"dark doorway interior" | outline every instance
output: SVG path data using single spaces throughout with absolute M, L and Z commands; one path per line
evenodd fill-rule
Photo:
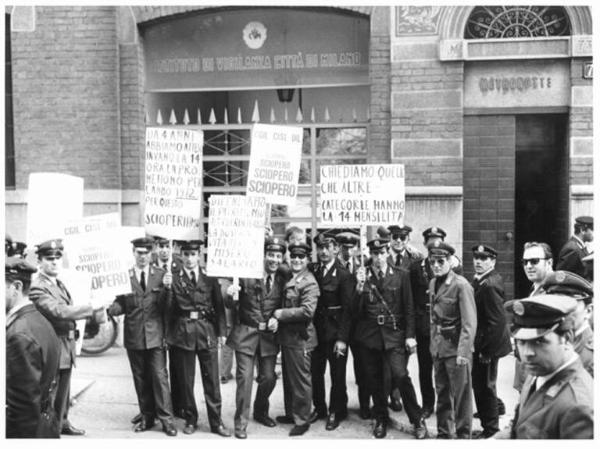
M 552 248 L 555 256 L 567 237 L 568 197 L 568 158 L 566 140 L 567 115 L 516 115 L 516 162 L 515 185 L 515 298 L 523 297 L 529 294 L 530 284 L 525 276 L 520 262 L 524 243 L 530 241 L 547 242 Z

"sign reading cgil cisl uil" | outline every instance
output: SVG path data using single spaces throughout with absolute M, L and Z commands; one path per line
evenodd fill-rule
M 146 129 L 145 175 L 145 201 L 144 224 L 147 233 L 170 239 L 191 240 L 200 238 L 200 227 L 202 188 L 202 162 L 203 132 L 195 130 L 180 130 L 169 128 L 155 128 L 151 127 Z
M 257 124 L 253 126 L 251 137 L 251 149 L 247 188 L 246 192 L 247 196 L 264 198 L 267 203 L 294 206 L 296 199 L 301 158 L 303 131 L 301 127 L 280 126 Z
M 320 199 L 319 206 L 320 224 L 326 226 L 351 226 L 396 224 L 403 227 L 405 211 L 405 173 L 403 164 L 365 164 L 363 165 L 328 165 L 320 167 Z

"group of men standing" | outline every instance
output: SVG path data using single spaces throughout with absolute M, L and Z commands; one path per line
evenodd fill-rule
M 388 405 L 403 404 L 417 440 L 429 436 L 425 420 L 435 413 L 438 439 L 490 438 L 498 434 L 502 403 L 495 393 L 499 359 L 511 352 L 509 320 L 521 360 L 515 368 L 515 385 L 522 393 L 510 437 L 590 437 L 592 409 L 588 390 L 594 363 L 589 322 L 592 295 L 591 284 L 570 271 L 552 271 L 552 254 L 547 244 L 526 243 L 522 263 L 533 286 L 531 298 L 506 302 L 502 278 L 495 268 L 498 251 L 484 243 L 472 247 L 474 279 L 466 281 L 453 247 L 444 241 L 447 233 L 437 226 L 423 231 L 426 258 L 409 245 L 410 226 L 379 228 L 378 237 L 368 242 L 368 259 L 357 252 L 359 237 L 351 232 L 322 232 L 314 238 L 318 262 L 310 263 L 311 247 L 301 229 L 289 229 L 284 240 L 265 236 L 263 279 L 243 279 L 227 288 L 224 296 L 218 281 L 205 274 L 200 241 L 181 242 L 179 255 L 172 254 L 168 239 L 139 238 L 132 241 L 135 264 L 129 273 L 133 293 L 117 297 L 107 312 L 112 315 L 124 315 L 124 340 L 141 413 L 133 419 L 136 433 L 150 430 L 158 419 L 166 435 L 177 436 L 174 417 L 184 418 L 184 434 L 196 432 L 199 416 L 194 395 L 196 358 L 199 362 L 210 431 L 224 437 L 232 436 L 221 419 L 218 348 L 219 338 L 227 337 L 227 344 L 236 354 L 234 437 L 246 439 L 251 405 L 254 420 L 262 425 L 292 424 L 289 436 L 303 435 L 316 421 L 324 419 L 327 431 L 335 430 L 348 414 L 346 375 L 348 348 L 352 351 L 362 419 L 374 419 L 373 437 L 385 438 L 389 419 Z M 34 268 L 22 260 L 7 258 L 7 357 L 15 363 L 6 373 L 9 386 L 13 375 L 28 380 L 28 357 L 42 357 L 30 383 L 7 391 L 7 436 L 51 436 L 84 434 L 71 425 L 67 417 L 71 368 L 74 364 L 75 320 L 96 314 L 91 305 L 74 305 L 58 274 L 63 248 L 59 239 L 38 245 L 39 275 L 29 284 Z M 531 424 L 532 408 L 529 397 L 536 388 L 553 397 L 562 397 L 560 414 L 552 409 L 553 421 Z M 275 366 L 281 351 L 285 414 L 272 418 L 269 413 L 269 398 L 277 382 Z M 412 352 L 418 356 L 421 405 L 406 366 Z M 585 227 L 575 243 L 593 238 L 589 216 L 577 218 Z M 36 405 L 27 411 L 19 405 L 35 383 Z M 483 432 L 472 433 L 473 393 Z M 230 332 L 226 331 L 225 308 L 235 309 L 237 318 Z M 542 345 L 553 346 L 557 355 L 547 360 Z M 36 328 L 34 339 L 21 329 L 25 324 Z M 331 379 L 328 398 L 324 377 L 328 365 Z M 559 265 L 575 259 L 562 250 Z M 252 385 L 256 379 L 258 389 L 252 405 Z M 564 427 L 578 420 L 576 433 Z M 152 252 L 157 246 L 163 248 L 154 259 Z

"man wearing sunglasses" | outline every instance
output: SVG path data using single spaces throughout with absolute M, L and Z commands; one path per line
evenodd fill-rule
M 409 419 L 412 425 L 415 438 L 422 439 L 427 438 L 427 430 L 407 368 L 408 353 L 416 349 L 414 311 L 408 271 L 388 265 L 387 240 L 375 238 L 368 243 L 372 263 L 368 270 L 363 266 L 356 272 L 357 284 L 356 291 L 351 303 L 353 319 L 356 323 L 354 339 L 359 342 L 359 349 L 364 366 L 367 384 L 374 403 L 373 412 L 376 422 L 373 432 L 374 438 L 384 438 L 387 434 L 387 428 L 389 417 L 387 402 L 389 391 L 384 384 L 384 370 L 387 364 L 391 368 L 391 386 L 398 388 Z
M 193 434 L 197 428 L 198 411 L 194 394 L 194 387 L 197 357 L 199 362 L 210 431 L 224 437 L 230 437 L 231 433 L 224 425 L 221 418 L 221 398 L 218 359 L 218 336 L 225 336 L 226 328 L 224 304 L 220 286 L 216 278 L 208 277 L 200 266 L 202 240 L 183 241 L 181 248 L 183 266 L 181 270 L 173 275 L 172 286 L 172 294 L 169 298 L 169 313 L 170 319 L 167 335 L 167 343 L 172 347 L 175 369 L 178 373 L 183 411 L 185 418 L 184 434 Z
M 474 436 L 479 439 L 489 438 L 499 431 L 499 400 L 497 396 L 496 384 L 498 372 L 498 360 L 512 352 L 510 337 L 503 305 L 505 301 L 504 286 L 502 278 L 495 268 L 497 255 L 497 251 L 489 245 L 480 244 L 472 247 L 473 257 L 473 264 L 475 273 L 472 283 L 477 311 L 477 327 L 474 345 L 475 351 L 473 357 L 472 380 L 474 397 L 483 431 Z
M 272 315 L 278 322 L 278 341 L 281 346 L 283 379 L 285 415 L 276 417 L 277 422 L 295 425 L 289 432 L 289 436 L 299 436 L 304 434 L 310 426 L 312 392 L 311 373 L 311 352 L 317 345 L 317 338 L 315 328 L 312 322 L 320 293 L 317 281 L 308 269 L 308 260 L 311 249 L 306 243 L 301 242 L 289 244 L 291 278 L 284 284 L 282 296 L 282 307 L 275 310 Z
M 29 297 L 38 309 L 51 323 L 61 343 L 60 363 L 55 403 L 55 410 L 60 423 L 61 434 L 75 436 L 85 435 L 85 431 L 74 427 L 70 422 L 68 418 L 70 388 L 72 368 L 75 364 L 76 352 L 76 341 L 79 336 L 76 327 L 76 320 L 85 319 L 95 314 L 91 304 L 75 305 L 66 287 L 58 278 L 62 264 L 62 257 L 64 248 L 61 240 L 54 239 L 42 243 L 37 246 L 36 252 L 38 256 L 39 274 L 32 281 Z M 102 314 L 98 318 L 97 322 L 102 322 L 103 309 L 96 311 Z
M 477 327 L 477 315 L 473 290 L 467 279 L 451 271 L 451 258 L 455 252 L 454 248 L 445 242 L 436 241 L 428 245 L 428 259 L 435 277 L 430 281 L 429 292 L 431 303 L 431 350 L 433 358 L 437 401 L 436 413 L 438 434 L 438 439 L 471 439 L 472 421 L 471 373 L 475 334 Z M 455 426 L 456 435 L 452 434 Z

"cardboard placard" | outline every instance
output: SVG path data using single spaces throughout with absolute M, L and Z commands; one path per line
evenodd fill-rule
M 320 169 L 320 198 L 318 212 L 320 218 L 319 223 L 323 226 L 337 226 L 388 225 L 395 224 L 403 227 L 405 208 L 405 180 L 403 164 L 365 164 L 363 165 L 323 165 Z
M 246 194 L 248 196 L 265 198 L 267 203 L 291 206 L 295 204 L 298 188 L 298 182 L 301 159 L 303 132 L 301 127 L 282 126 L 255 124 L 252 129 L 251 140 L 251 151 Z
M 182 130 L 150 127 L 146 129 L 145 196 L 144 226 L 148 234 L 161 236 L 170 239 L 187 240 L 200 239 L 201 233 L 202 181 L 203 177 L 202 164 L 203 132 L 196 130 Z
M 212 195 L 209 199 L 209 214 L 207 260 L 207 275 L 212 276 L 255 278 L 263 278 L 263 265 L 266 204 L 264 198 L 256 198 L 239 195 Z

